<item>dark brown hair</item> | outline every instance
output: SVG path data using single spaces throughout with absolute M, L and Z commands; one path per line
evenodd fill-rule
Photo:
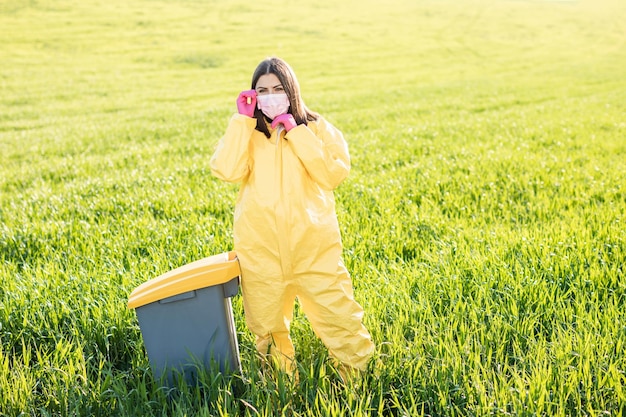
M 291 114 L 298 125 L 318 120 L 319 114 L 312 111 L 307 108 L 300 94 L 300 87 L 294 72 L 287 62 L 277 57 L 269 57 L 262 61 L 257 67 L 253 74 L 251 86 L 254 90 L 260 77 L 267 74 L 272 74 L 276 75 L 283 87 L 289 99 L 290 105 L 288 112 Z M 266 118 L 260 109 L 255 108 L 254 116 L 257 120 L 257 124 L 256 129 L 264 133 L 268 138 L 271 136 L 267 126 Z

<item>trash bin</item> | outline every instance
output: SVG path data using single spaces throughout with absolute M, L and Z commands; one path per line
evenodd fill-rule
M 219 366 L 220 371 L 227 373 L 241 371 L 238 345 L 230 298 L 237 294 L 239 284 L 240 268 L 235 252 L 231 251 L 199 260 L 170 271 L 137 287 L 129 296 L 128 308 L 135 309 L 151 368 L 157 381 L 162 378 L 170 386 L 174 386 L 177 378 L 183 378 L 188 383 L 193 384 L 197 382 L 197 372 L 203 368 L 208 369 Z

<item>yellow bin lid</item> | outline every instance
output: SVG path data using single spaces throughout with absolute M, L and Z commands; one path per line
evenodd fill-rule
M 150 303 L 198 289 L 225 283 L 241 275 L 239 264 L 234 250 L 202 259 L 177 268 L 138 286 L 129 296 L 128 308 L 134 309 Z

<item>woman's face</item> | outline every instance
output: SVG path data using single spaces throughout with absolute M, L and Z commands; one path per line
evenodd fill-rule
M 278 94 L 285 94 L 285 90 L 277 76 L 274 73 L 264 74 L 265 75 L 260 76 L 255 87 L 257 95 Z

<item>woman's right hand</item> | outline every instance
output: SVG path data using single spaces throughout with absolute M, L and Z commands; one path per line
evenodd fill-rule
M 253 117 L 257 101 L 256 96 L 256 92 L 253 88 L 252 90 L 245 90 L 240 93 L 237 100 L 237 108 L 239 113 L 249 117 Z

